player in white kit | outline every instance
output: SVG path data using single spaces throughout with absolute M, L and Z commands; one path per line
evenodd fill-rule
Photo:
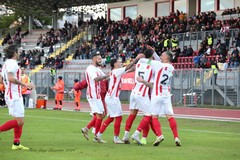
M 86 94 L 89 105 L 90 105 L 91 111 L 94 115 L 94 116 L 87 126 L 81 129 L 84 136 L 87 140 L 89 140 L 88 135 L 88 130 L 94 126 L 95 126 L 95 139 L 98 132 L 100 128 L 102 122 L 104 109 L 103 104 L 101 100 L 100 91 L 100 81 L 108 78 L 109 76 L 110 75 L 105 75 L 101 69 L 99 67 L 101 66 L 102 60 L 101 55 L 99 54 L 93 54 L 92 57 L 92 64 L 88 66 L 85 73 L 87 84 L 87 90 Z
M 107 106 L 108 114 L 108 118 L 103 122 L 99 131 L 97 135 L 97 141 L 101 143 L 102 143 L 106 142 L 102 139 L 102 135 L 103 133 L 111 122 L 115 119 L 114 126 L 114 137 L 113 142 L 117 144 L 119 144 L 124 143 L 119 139 L 120 127 L 122 119 L 122 108 L 121 103 L 119 97 L 121 90 L 121 79 L 122 75 L 129 71 L 133 66 L 143 55 L 139 54 L 130 64 L 125 67 L 121 67 L 121 62 L 116 59 L 112 59 L 110 63 L 112 70 L 110 75 L 109 88 L 105 98 L 105 101 Z
M 147 49 L 143 53 L 147 59 L 146 58 L 147 63 L 142 63 L 139 61 L 136 65 L 135 73 L 134 80 L 135 78 L 135 83 L 130 96 L 130 105 L 129 103 L 130 114 L 127 120 L 126 119 L 125 132 L 123 139 L 122 139 L 124 143 L 128 144 L 130 143 L 129 138 L 129 132 L 139 110 L 141 110 L 144 114 L 144 116 L 150 116 L 150 106 L 149 108 L 150 101 L 149 94 L 150 96 L 150 91 L 149 87 L 137 81 L 137 77 L 142 77 L 145 81 L 149 82 L 153 82 L 153 70 L 150 64 L 151 63 L 151 59 L 150 59 L 153 55 L 153 50 L 149 49 Z M 144 133 L 146 133 L 146 136 L 142 135 L 145 139 L 143 140 L 146 141 L 146 137 L 148 133 L 149 129 L 150 128 L 144 128 Z M 135 142 L 139 143 L 139 140 Z
M 32 88 L 33 88 L 33 84 L 32 83 L 28 83 L 26 84 L 21 82 L 21 71 L 18 65 L 17 60 L 19 59 L 18 48 L 16 45 L 11 45 L 4 49 L 5 55 L 7 59 L 2 68 L 1 79 L 0 77 L 0 82 L 3 83 L 6 89 L 5 94 L 5 100 L 9 110 L 9 115 L 10 115 L 15 119 L 11 120 L 7 121 L 7 122 L 0 126 L 0 133 L 12 129 L 14 129 L 14 141 L 12 147 L 13 150 L 26 150 L 30 149 L 24 146 L 20 144 L 20 139 L 22 134 L 22 130 L 24 123 L 24 107 L 23 100 L 21 92 L 21 87 Z
M 161 58 L 162 62 L 156 61 L 155 60 L 151 62 L 151 65 L 154 70 L 154 82 L 153 84 L 146 81 L 140 77 L 138 77 L 138 81 L 143 83 L 151 88 L 152 88 L 151 101 L 151 109 L 152 121 L 155 133 L 157 136 L 157 138 L 153 145 L 157 146 L 164 140 L 164 136 L 162 134 L 160 122 L 158 120 L 158 116 L 161 115 L 165 115 L 167 118 L 169 122 L 170 127 L 173 133 L 175 142 L 177 146 L 181 146 L 181 143 L 179 139 L 176 120 L 173 116 L 174 115 L 172 107 L 170 88 L 171 77 L 173 76 L 174 67 L 170 64 L 170 63 L 172 59 L 172 55 L 170 52 L 166 51 L 167 52 L 162 53 Z M 145 63 L 147 63 L 147 60 L 141 59 L 140 62 Z

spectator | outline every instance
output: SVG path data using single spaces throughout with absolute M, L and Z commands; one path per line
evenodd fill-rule
M 193 52 L 194 52 L 191 45 L 190 44 L 187 50 L 186 55 L 187 56 L 193 56 Z
M 206 53 L 205 55 L 204 53 L 200 59 L 200 67 L 203 68 L 207 68 L 207 64 L 208 60 L 206 57 Z
M 217 85 L 217 77 L 219 68 L 217 64 L 217 61 L 215 60 L 211 62 L 211 67 L 213 71 L 213 76 L 211 80 L 211 86 L 213 83 L 214 81 L 214 85 Z
M 230 67 L 228 68 L 234 68 L 234 69 L 238 67 L 239 65 L 239 58 L 237 54 L 232 54 L 230 57 L 228 66 Z

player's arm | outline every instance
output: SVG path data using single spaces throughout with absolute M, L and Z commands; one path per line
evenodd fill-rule
M 74 88 L 75 91 L 77 91 L 81 90 L 85 88 L 87 88 L 87 82 L 85 78 L 84 80 L 78 83 Z
M 135 59 L 130 62 L 131 63 L 127 65 L 125 69 L 125 71 L 126 71 L 133 67 L 135 63 L 136 64 L 140 58 L 144 58 L 146 56 L 143 54 L 138 54 L 138 55 Z
M 1 74 L 0 77 L 0 84 L 3 84 L 3 78 Z
M 110 75 L 108 74 L 102 76 L 98 76 L 95 78 L 94 79 L 95 82 L 98 82 L 108 78 Z
M 136 67 L 134 66 L 132 67 L 126 71 L 126 73 L 133 72 L 136 70 Z
M 8 74 L 7 74 L 9 82 L 14 83 L 12 84 L 16 84 L 24 87 L 30 88 L 30 89 L 34 87 L 32 83 L 24 83 L 20 81 L 14 77 L 14 73 L 12 72 L 8 72 Z
M 161 60 L 157 53 L 156 53 L 154 48 L 148 45 L 147 44 L 147 49 L 150 49 L 154 51 L 153 56 L 154 60 L 161 61 Z
M 142 77 L 137 77 L 137 81 L 141 83 L 142 83 L 148 87 L 152 89 L 153 87 L 153 83 L 145 81 Z

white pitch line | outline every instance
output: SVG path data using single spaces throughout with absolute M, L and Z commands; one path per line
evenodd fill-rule
M 37 118 L 42 119 L 46 119 L 61 120 L 69 121 L 82 122 L 89 122 L 89 120 L 74 119 L 66 118 L 53 117 L 47 116 L 38 116 L 26 115 L 26 117 Z M 178 130 L 182 131 L 181 130 L 183 131 L 194 132 L 204 133 L 217 134 L 231 135 L 235 135 L 240 136 L 240 133 L 223 132 L 219 132 L 206 130 L 200 130 L 186 129 L 182 128 Z M 8 116 L 8 115 L 1 113 L 0 114 L 0 115 L 7 116 Z M 161 128 L 168 129 L 169 129 L 169 127 L 163 127 Z M 133 124 L 133 126 L 137 127 L 137 124 Z M 125 123 L 121 123 L 121 125 L 125 125 Z

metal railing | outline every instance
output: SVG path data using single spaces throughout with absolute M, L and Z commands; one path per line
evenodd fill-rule
M 190 99 L 189 106 L 195 103 L 198 103 L 194 105 L 213 105 L 236 106 L 240 107 L 240 69 L 232 70 L 219 71 L 217 77 L 217 85 L 214 84 L 214 72 L 210 69 L 192 69 L 190 70 L 175 70 L 174 75 L 171 82 L 171 88 L 173 104 L 184 105 L 184 95 L 190 95 Z M 51 80 L 50 71 L 42 71 L 37 73 L 31 77 L 32 81 L 36 84 L 38 94 L 39 93 L 46 94 L 50 97 L 53 97 L 54 95 L 50 88 L 54 84 L 51 84 Z M 60 75 L 63 76 L 63 80 L 65 81 L 65 90 L 68 91 L 73 87 L 73 83 L 74 79 L 83 80 L 85 77 L 84 70 L 75 71 L 63 70 L 58 70 L 56 77 Z M 129 100 L 130 91 L 121 91 L 121 100 Z M 82 95 L 85 99 L 85 89 Z M 196 95 L 196 97 L 193 96 Z
M 213 36 L 214 42 L 215 43 L 218 41 L 216 40 L 221 40 L 221 42 L 224 42 L 224 38 L 226 34 L 226 32 L 222 32 L 219 30 L 213 30 L 209 31 L 194 32 L 190 32 L 174 34 L 172 35 L 175 36 L 178 38 L 179 42 L 179 46 L 182 50 L 184 46 L 188 46 L 191 45 L 194 50 L 198 50 L 199 48 L 200 43 L 210 34 L 214 35 Z M 230 29 L 229 32 L 231 36 L 229 45 L 230 43 L 231 45 L 233 41 L 236 36 L 240 31 L 237 27 L 236 29 Z

